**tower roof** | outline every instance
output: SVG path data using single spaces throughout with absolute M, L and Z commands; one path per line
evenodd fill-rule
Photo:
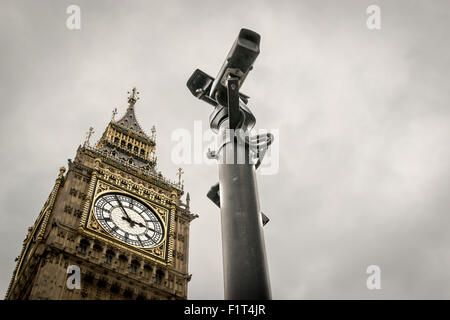
M 125 114 L 117 121 L 114 119 L 118 109 L 114 109 L 111 120 L 100 138 L 94 147 L 89 146 L 89 138 L 94 131 L 90 129 L 88 132 L 86 141 L 82 149 L 94 153 L 96 157 L 101 157 L 105 163 L 112 165 L 121 170 L 128 170 L 145 179 L 154 179 L 151 181 L 158 181 L 171 188 L 178 190 L 183 194 L 183 184 L 173 182 L 163 177 L 161 173 L 156 171 L 156 164 L 157 160 L 156 153 L 156 131 L 153 125 L 151 132 L 151 136 L 146 135 L 136 119 L 134 109 L 135 104 L 139 98 L 135 87 L 133 88 L 128 99 L 129 104 Z
M 131 92 L 127 92 L 130 94 L 128 101 L 129 105 L 124 116 L 116 121 L 112 120 L 112 122 L 119 126 L 132 131 L 137 134 L 149 140 L 152 140 L 145 132 L 141 127 L 138 122 L 136 118 L 134 110 L 135 104 L 139 98 L 138 96 L 139 92 L 137 92 L 135 86 Z

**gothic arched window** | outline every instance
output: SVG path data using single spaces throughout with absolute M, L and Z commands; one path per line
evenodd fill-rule
M 155 282 L 158 284 L 162 284 L 162 282 L 164 277 L 164 273 L 163 271 L 158 269 L 156 272 L 155 277 Z
M 86 239 L 82 239 L 80 242 L 78 248 L 77 246 L 77 251 L 82 254 L 86 254 L 87 248 L 89 247 L 90 243 Z
M 121 268 L 124 268 L 126 265 L 128 261 L 128 259 L 125 255 L 121 254 L 119 257 L 119 264 Z
M 147 264 L 145 264 L 143 270 L 144 268 L 144 277 L 148 278 L 151 273 L 151 267 Z
M 99 252 L 103 250 L 102 249 L 101 245 L 100 245 L 96 243 L 95 243 L 93 247 L 94 250 Z
M 112 263 L 112 260 L 114 256 L 114 252 L 111 250 L 107 250 L 105 255 L 104 262 L 110 264 Z
M 133 260 L 130 265 L 130 271 L 131 273 L 136 274 L 138 269 L 140 265 L 138 261 L 137 260 Z

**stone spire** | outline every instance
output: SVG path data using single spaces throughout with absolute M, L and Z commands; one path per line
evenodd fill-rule
M 129 95 L 128 100 L 129 105 L 126 112 L 124 116 L 118 120 L 114 122 L 118 125 L 139 135 L 147 139 L 151 140 L 151 138 L 145 134 L 144 130 L 142 129 L 137 120 L 135 114 L 134 109 L 136 102 L 140 99 L 138 96 L 139 93 L 134 86 L 131 92 L 128 92 Z

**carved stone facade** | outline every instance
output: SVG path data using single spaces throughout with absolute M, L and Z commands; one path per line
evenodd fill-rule
M 189 232 L 190 222 L 198 216 L 189 212 L 189 203 L 185 204 L 180 200 L 184 192 L 182 185 L 171 182 L 155 171 L 156 159 L 153 154 L 155 145 L 154 138 L 146 136 L 138 125 L 131 127 L 121 126 L 119 122 L 112 120 L 96 147 L 91 147 L 86 143 L 78 148 L 74 161 L 69 160 L 67 174 L 62 167 L 54 187 L 33 227 L 29 228 L 18 262 L 6 295 L 6 299 L 187 299 L 188 281 L 192 278 L 188 271 L 189 243 Z M 164 236 L 161 242 L 150 248 L 140 248 L 116 239 L 101 227 L 93 214 L 95 198 L 109 192 L 119 192 L 149 205 L 161 221 L 164 231 Z M 67 268 L 72 265 L 79 266 L 81 273 L 81 289 L 69 289 L 66 284 L 69 275 Z M 120 144 L 122 140 L 132 141 L 131 151 L 125 160 L 116 156 L 126 152 L 115 148 L 114 143 Z M 127 113 L 135 121 L 134 114 L 135 92 L 134 90 Z M 115 141 L 115 135 L 120 136 L 119 140 Z M 133 152 L 138 154 L 133 158 Z

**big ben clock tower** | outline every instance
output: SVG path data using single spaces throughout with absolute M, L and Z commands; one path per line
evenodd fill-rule
M 189 193 L 184 204 L 181 199 L 184 192 L 181 179 L 176 183 L 164 178 L 161 173 L 156 171 L 155 140 L 155 129 L 149 137 L 138 124 L 134 111 L 138 93 L 134 87 L 128 99 L 128 107 L 124 116 L 118 120 L 112 119 L 96 145 L 90 146 L 89 139 L 93 131 L 91 127 L 83 145 L 79 147 L 74 160 L 68 162 L 68 170 L 62 167 L 51 192 L 33 226 L 29 229 L 6 295 L 6 299 L 186 299 L 188 283 L 191 277 L 188 271 L 189 227 L 192 220 L 197 217 L 189 211 Z M 68 278 L 79 271 L 80 289 L 67 286 Z

